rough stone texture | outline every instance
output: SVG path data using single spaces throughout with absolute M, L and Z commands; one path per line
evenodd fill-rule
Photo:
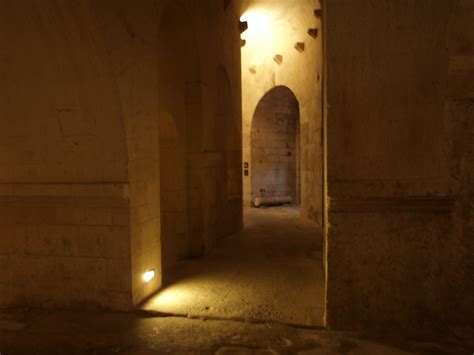
M 130 241 L 129 204 L 124 192 L 124 186 L 100 184 L 50 185 L 37 184 L 21 185 L 13 185 L 1 184 L 0 192 L 0 306 L 66 307 L 82 309 L 89 306 L 98 306 L 119 309 L 129 309 L 131 305 L 130 281 Z
M 127 156 L 126 137 L 121 118 L 120 99 L 115 88 L 114 75 L 107 60 L 108 56 L 93 11 L 86 1 L 75 2 L 68 1 L 57 4 L 52 1 L 23 0 L 19 1 L 2 0 L 0 19 L 0 76 L 2 84 L 0 88 L 0 111 L 1 129 L 0 182 L 30 183 L 45 182 L 50 183 L 127 182 Z
M 474 322 L 474 311 L 472 307 L 474 300 L 474 281 L 471 271 L 474 267 L 474 119 L 474 25 L 474 1 L 462 0 L 453 2 L 453 10 L 450 17 L 450 23 L 447 41 L 449 52 L 448 80 L 447 99 L 445 107 L 445 119 L 449 145 L 450 167 L 450 173 L 453 183 L 458 186 L 455 215 L 456 233 L 451 247 L 455 247 L 452 257 L 459 260 L 456 270 L 450 281 L 451 295 L 453 296 L 449 305 L 453 310 L 448 317 L 456 322 Z
M 0 306 L 27 305 L 49 307 L 107 306 L 119 309 L 129 309 L 162 286 L 163 270 L 185 256 L 207 254 L 219 237 L 233 232 L 242 225 L 240 86 L 240 53 L 238 15 L 258 3 L 233 1 L 226 9 L 222 1 L 185 0 L 179 1 L 142 0 L 131 6 L 129 0 L 0 0 Z M 329 326 L 353 328 L 362 326 L 473 323 L 473 282 L 474 182 L 473 144 L 474 0 L 376 0 L 328 0 L 323 18 L 326 28 L 315 40 L 306 31 L 321 25 L 312 12 L 319 4 L 304 0 L 273 7 L 270 15 L 282 18 L 280 32 L 267 42 L 254 43 L 250 37 L 244 49 L 243 82 L 248 91 L 244 91 L 244 159 L 249 162 L 251 118 L 261 97 L 276 85 L 288 86 L 300 102 L 302 214 L 320 222 L 322 208 L 321 69 L 322 37 L 326 44 L 327 163 L 329 208 L 327 250 L 327 318 Z M 181 148 L 173 159 L 160 161 L 160 152 L 177 145 L 171 141 L 161 144 L 160 133 L 171 139 L 174 124 Z M 158 276 L 149 284 L 142 284 L 141 274 L 154 267 Z M 293 48 L 296 41 L 305 41 L 305 51 L 300 53 Z M 279 66 L 271 60 L 277 52 L 285 59 Z M 257 48 L 260 54 L 252 58 L 244 53 Z M 171 182 L 170 170 L 179 172 L 180 178 Z M 250 181 L 245 178 L 244 185 L 249 192 Z
M 300 188 L 299 105 L 293 93 L 287 88 L 279 86 L 269 91 L 262 99 L 256 108 L 252 124 L 251 139 L 251 156 L 252 160 L 251 179 L 251 197 L 274 196 L 291 196 L 293 202 L 299 205 L 300 197 L 299 192 Z
M 201 355 L 224 354 L 290 354 L 313 355 L 341 354 L 364 355 L 368 354 L 387 355 L 418 354 L 468 354 L 472 352 L 473 342 L 472 333 L 466 333 L 469 329 L 446 329 L 440 334 L 403 334 L 395 333 L 383 335 L 373 334 L 369 336 L 363 334 L 344 332 L 332 332 L 266 323 L 256 324 L 246 322 L 201 320 L 172 317 L 144 317 L 140 315 L 127 313 L 73 313 L 57 312 L 51 313 L 30 312 L 26 313 L 0 313 L 0 335 L 2 354 L 115 354 L 119 353 L 132 354 L 191 354 Z
M 472 250 L 473 230 L 472 226 L 473 108 L 474 1 L 361 1 L 356 6 L 350 1 L 325 1 L 325 21 L 327 77 L 327 152 L 329 209 L 327 247 L 327 323 L 332 328 L 360 328 L 364 326 L 396 326 L 415 327 L 451 323 L 473 323 L 473 289 L 471 272 L 473 265 Z
M 0 166 L 0 190 L 9 190 L 1 194 L 0 219 L 7 230 L 0 235 L 0 243 L 7 245 L 1 252 L 0 263 L 5 267 L 0 270 L 0 305 L 24 304 L 67 306 L 84 303 L 119 308 L 130 308 L 159 288 L 162 282 L 162 264 L 167 268 L 181 258 L 208 253 L 217 237 L 234 232 L 242 226 L 241 155 L 240 92 L 240 49 L 237 14 L 232 6 L 225 9 L 221 2 L 188 0 L 182 2 L 147 0 L 131 3 L 125 0 L 83 1 L 1 0 L 0 5 L 0 121 L 1 129 Z M 89 225 L 112 229 L 116 245 L 127 244 L 114 261 L 109 261 L 108 251 L 96 246 L 95 231 L 83 232 Z M 174 124 L 179 147 L 176 157 L 170 157 L 166 152 L 174 143 L 159 139 L 167 136 Z M 227 120 L 226 147 L 218 146 L 216 124 L 220 120 Z M 120 193 L 104 198 L 94 188 L 107 190 L 120 183 Z M 157 277 L 148 284 L 142 283 L 143 272 L 156 269 Z M 224 111 L 219 108 L 223 85 L 227 85 L 227 105 Z M 228 175 L 228 187 L 218 188 L 218 174 Z M 127 232 L 113 229 L 117 221 Z M 77 215 L 72 207 L 77 198 Z M 171 174 L 174 170 L 179 177 L 173 180 Z M 121 214 L 112 214 L 118 205 Z M 22 273 L 11 274 L 19 266 Z M 222 85 L 222 71 L 227 81 Z
M 261 99 L 271 90 L 277 86 L 284 86 L 291 90 L 299 103 L 300 113 L 300 157 L 301 205 L 302 215 L 322 223 L 323 179 L 322 130 L 322 36 L 313 39 L 307 32 L 309 28 L 321 28 L 321 21 L 313 16 L 314 9 L 321 7 L 318 0 L 290 1 L 242 0 L 240 4 L 241 13 L 249 23 L 249 29 L 241 35 L 247 40 L 242 50 L 243 161 L 249 163 L 250 175 L 244 177 L 244 203 L 249 206 L 251 202 L 252 171 L 256 166 L 252 156 L 251 132 L 255 113 Z M 296 41 L 305 43 L 305 52 L 298 52 L 294 47 Z M 279 65 L 272 60 L 277 53 L 283 57 L 283 62 Z

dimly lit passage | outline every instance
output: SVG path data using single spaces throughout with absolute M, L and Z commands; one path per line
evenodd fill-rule
M 219 66 L 216 71 L 217 99 L 214 120 L 204 129 L 198 126 L 199 118 L 189 109 L 183 110 L 190 104 L 201 105 L 197 100 L 205 89 L 193 75 L 193 47 L 188 47 L 194 35 L 188 32 L 178 44 L 172 40 L 164 50 L 168 59 L 162 63 L 164 82 L 168 83 L 161 95 L 161 104 L 174 114 L 162 115 L 160 125 L 161 235 L 162 289 L 139 307 L 156 314 L 279 322 L 291 324 L 324 326 L 325 285 L 322 230 L 322 145 L 318 146 L 317 156 L 301 156 L 302 151 L 307 152 L 312 138 L 318 136 L 322 122 L 321 81 L 317 85 L 322 55 L 321 39 L 307 33 L 309 27 L 318 25 L 319 21 L 314 12 L 315 2 L 304 2 L 293 8 L 288 1 L 270 5 L 263 1 L 241 3 L 240 33 L 245 42 L 241 42 L 243 120 L 236 125 L 236 107 L 231 96 L 235 95 L 224 66 Z M 211 138 L 203 160 L 193 161 L 199 156 L 190 148 L 200 129 Z M 170 13 L 162 24 L 170 29 L 159 31 L 169 39 L 174 37 L 170 33 L 174 23 Z M 213 224 L 193 225 L 200 213 Z M 308 42 L 304 45 L 293 43 L 293 36 L 301 36 Z M 239 233 L 242 207 L 245 206 L 244 227 Z M 281 205 L 277 207 L 256 209 L 262 205 Z M 302 190 L 316 192 L 302 197 Z M 300 71 L 299 65 L 306 65 L 307 72 Z M 206 179 L 201 187 L 196 178 Z M 314 81 L 306 82 L 309 75 Z
M 156 312 L 191 317 L 201 317 L 221 319 L 234 319 L 252 321 L 275 321 L 288 324 L 323 326 L 324 306 L 324 280 L 322 260 L 322 239 L 321 228 L 314 222 L 299 217 L 299 210 L 292 207 L 283 206 L 264 209 L 247 208 L 245 213 L 246 225 L 243 231 L 227 238 L 219 243 L 209 256 L 202 260 L 191 260 L 180 263 L 169 275 L 169 284 L 143 305 L 143 309 Z
M 0 0 L 0 354 L 103 353 L 303 354 L 312 353 L 396 354 L 403 353 L 469 354 L 473 352 L 474 302 L 473 254 L 474 225 L 474 0 Z

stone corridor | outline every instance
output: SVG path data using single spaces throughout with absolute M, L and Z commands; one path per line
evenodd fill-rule
M 315 222 L 299 217 L 299 209 L 283 206 L 268 208 L 246 208 L 245 213 L 245 227 L 241 232 L 220 240 L 216 248 L 205 258 L 182 261 L 173 271 L 167 286 L 143 305 L 143 309 L 152 312 L 201 318 L 244 320 L 261 322 L 266 321 L 309 326 L 323 326 L 324 304 L 324 277 L 322 257 L 322 241 L 321 228 Z
M 0 354 L 319 354 L 474 354 L 474 340 L 474 0 L 0 0 Z M 261 199 L 285 201 L 300 206 L 252 209 Z

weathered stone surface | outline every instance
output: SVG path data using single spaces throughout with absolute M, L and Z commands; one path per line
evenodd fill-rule
M 426 353 L 447 354 L 469 354 L 472 350 L 470 343 L 450 338 L 448 333 L 432 334 L 424 337 L 424 341 L 400 333 L 384 335 L 362 336 L 356 333 L 338 332 L 292 327 L 275 324 L 254 324 L 245 322 L 202 320 L 174 317 L 144 317 L 137 314 L 125 313 L 112 313 L 52 312 L 48 314 L 34 311 L 28 311 L 27 329 L 16 331 L 0 331 L 2 342 L 2 352 L 15 354 L 32 353 L 38 354 L 65 353 L 141 353 L 214 354 L 219 351 L 223 353 L 252 354 L 362 354 L 392 355 L 417 354 L 424 349 Z M 25 315 L 10 315 L 5 319 L 21 320 Z M 425 344 L 418 351 L 414 349 L 421 343 Z
M 473 303 L 474 287 L 469 271 L 472 267 L 472 233 L 469 227 L 472 220 L 472 125 L 473 117 L 470 82 L 474 14 L 472 1 L 411 1 L 400 3 L 389 1 L 373 2 L 366 0 L 353 7 L 349 1 L 325 1 L 325 22 L 327 74 L 328 196 L 330 201 L 327 239 L 328 245 L 327 316 L 329 326 L 334 328 L 375 327 L 379 326 L 430 327 L 437 323 L 473 323 L 474 317 L 468 305 Z
M 293 203 L 299 204 L 300 200 L 299 164 L 300 160 L 299 104 L 292 91 L 283 86 L 278 86 L 269 91 L 258 104 L 253 117 L 251 136 L 251 157 L 252 161 L 251 178 L 251 198 L 265 197 L 290 196 Z
M 0 307 L 21 304 L 46 305 L 50 307 L 82 305 L 128 309 L 159 288 L 162 280 L 161 259 L 166 268 L 192 252 L 201 255 L 210 249 L 218 237 L 234 232 L 242 226 L 242 204 L 233 202 L 242 198 L 241 184 L 240 57 L 238 19 L 233 6 L 207 1 L 198 6 L 191 0 L 178 5 L 172 2 L 140 1 L 131 6 L 123 1 L 73 2 L 8 1 L 1 3 L 0 20 L 0 102 L 1 149 L 0 155 L 0 263 L 5 266 L 0 272 Z M 142 281 L 142 274 L 150 269 L 157 269 L 157 277 L 146 286 Z M 173 155 L 167 153 L 177 147 L 172 142 L 178 143 L 179 150 Z M 192 226 L 187 224 L 187 215 L 192 215 Z

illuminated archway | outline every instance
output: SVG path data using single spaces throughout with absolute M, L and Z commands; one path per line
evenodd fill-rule
M 299 145 L 299 103 L 292 91 L 284 86 L 277 86 L 265 94 L 258 104 L 253 117 L 251 133 L 251 198 L 266 196 L 291 196 L 293 203 L 298 204 L 300 200 L 299 165 L 300 150 Z

